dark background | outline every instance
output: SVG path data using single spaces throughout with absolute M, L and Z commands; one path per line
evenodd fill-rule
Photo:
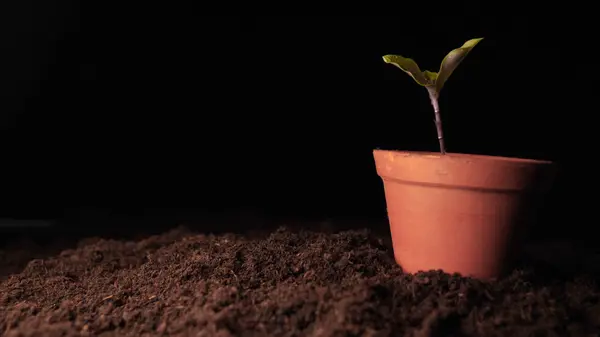
M 64 218 L 83 209 L 100 209 L 113 214 L 144 214 L 159 209 L 169 212 L 237 212 L 241 208 L 268 214 L 321 217 L 385 217 L 383 188 L 373 166 L 373 148 L 439 151 L 432 112 L 426 91 L 401 71 L 381 61 L 384 54 L 395 53 L 414 58 L 423 69 L 437 70 L 444 55 L 470 38 L 485 38 L 456 70 L 442 92 L 441 106 L 448 151 L 548 159 L 559 162 L 561 170 L 542 225 L 562 237 L 566 225 L 572 232 L 583 233 L 593 221 L 596 179 L 594 118 L 597 110 L 594 100 L 593 49 L 588 42 L 592 35 L 589 21 L 516 13 L 511 16 L 495 16 L 463 10 L 461 16 L 440 15 L 423 25 L 403 16 L 195 16 L 186 8 L 128 12 L 80 6 L 78 2 L 36 2 L 30 1 L 4 2 L 2 12 L 0 144 L 0 211 L 5 218 Z

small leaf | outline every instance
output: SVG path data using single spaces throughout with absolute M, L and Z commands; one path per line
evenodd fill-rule
M 445 83 L 453 72 L 469 53 L 483 38 L 477 38 L 475 39 L 471 39 L 464 43 L 462 47 L 455 49 L 448 53 L 441 63 L 440 70 L 437 77 L 436 84 L 436 90 L 438 94 L 442 89 Z
M 416 62 L 412 59 L 403 57 L 399 55 L 386 55 L 382 57 L 386 63 L 391 64 L 396 66 L 411 76 L 419 85 L 424 86 L 433 85 L 435 82 L 431 80 L 433 78 L 432 74 L 436 74 L 431 72 L 422 72 Z

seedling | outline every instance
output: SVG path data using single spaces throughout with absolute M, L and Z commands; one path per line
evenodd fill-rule
M 441 63 L 439 72 L 421 71 L 415 60 L 398 55 L 388 55 L 382 56 L 385 62 L 396 66 L 408 74 L 420 85 L 427 89 L 435 115 L 435 121 L 441 154 L 446 154 L 446 149 L 444 140 L 438 100 L 441 91 L 445 83 L 453 72 L 469 53 L 483 38 L 477 38 L 466 41 L 462 47 L 455 49 L 448 53 Z

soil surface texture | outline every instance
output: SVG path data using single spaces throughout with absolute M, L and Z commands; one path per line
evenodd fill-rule
M 196 234 L 180 229 L 140 240 L 124 241 L 101 239 L 85 239 L 74 248 L 62 251 L 51 257 L 30 260 L 22 268 L 15 268 L 16 251 L 0 250 L 0 267 L 13 269 L 0 278 L 0 336 L 356 336 L 598 336 L 600 332 L 600 293 L 593 278 L 581 275 L 552 279 L 527 269 L 519 269 L 499 281 L 483 282 L 432 271 L 408 276 L 396 265 L 384 240 L 363 229 L 333 233 L 298 231 L 281 228 L 262 237 L 229 234 L 209 235 Z

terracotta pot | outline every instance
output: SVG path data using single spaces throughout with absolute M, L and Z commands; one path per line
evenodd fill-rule
M 440 269 L 448 273 L 459 273 L 464 276 L 488 279 L 500 276 L 509 264 L 511 251 L 517 248 L 517 234 L 535 213 L 537 202 L 553 181 L 555 165 L 551 162 L 525 159 L 449 153 L 442 155 L 438 153 L 374 150 L 377 173 L 383 180 L 389 221 L 395 259 L 406 273 Z

